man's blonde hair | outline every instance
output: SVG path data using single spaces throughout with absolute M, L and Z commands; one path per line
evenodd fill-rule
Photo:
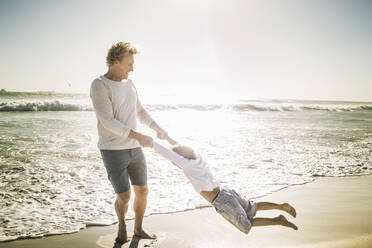
M 112 66 L 116 60 L 120 62 L 123 58 L 125 54 L 135 54 L 139 53 L 139 49 L 138 51 L 130 42 L 119 42 L 117 43 L 112 45 L 112 46 L 109 50 L 106 59 L 106 63 L 108 66 Z
M 189 159 L 196 159 L 196 155 L 193 149 L 187 146 L 183 145 L 175 145 L 172 149 L 173 151 L 182 156 Z

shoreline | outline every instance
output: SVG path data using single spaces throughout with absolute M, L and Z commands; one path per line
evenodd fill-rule
M 286 213 L 276 210 L 258 212 L 256 217 L 274 217 L 282 213 L 290 221 L 294 223 L 299 227 L 298 231 L 279 226 L 253 227 L 249 234 L 245 235 L 236 229 L 215 212 L 212 207 L 204 207 L 177 212 L 169 213 L 152 214 L 144 218 L 144 229 L 156 233 L 160 238 L 155 242 L 143 240 L 137 241 L 137 247 L 144 245 L 155 247 L 238 247 L 242 244 L 253 247 L 330 247 L 372 247 L 372 206 L 372 194 L 369 190 L 372 186 L 372 175 L 363 175 L 359 176 L 331 177 L 315 177 L 313 182 L 296 185 L 292 185 L 258 198 L 251 198 L 257 201 L 270 201 L 278 203 L 289 202 L 297 209 L 297 218 L 292 218 Z M 27 238 L 1 242 L 0 247 L 17 247 L 22 248 L 41 247 L 105 247 L 96 243 L 99 239 L 106 238 L 109 244 L 115 238 L 117 230 L 117 224 L 107 226 L 89 226 L 75 233 L 67 234 L 50 235 L 39 238 Z M 127 223 L 129 236 L 133 228 L 133 220 L 128 220 Z M 129 242 L 121 247 L 129 247 Z
M 116 221 L 110 224 L 98 223 L 99 224 L 83 223 L 86 227 L 83 227 L 78 230 L 69 232 L 61 233 L 47 233 L 42 235 L 34 236 L 29 236 L 25 237 L 23 236 L 6 240 L 0 240 L 0 245 L 1 247 L 1 243 L 5 243 L 14 241 L 23 240 L 29 240 L 36 239 L 53 236 L 66 235 L 78 233 L 84 230 L 95 227 L 106 227 L 110 226 L 115 225 L 119 222 Z M 199 210 L 207 208 L 212 208 L 212 207 L 208 202 L 204 202 L 207 204 L 205 205 L 194 208 L 165 212 L 156 213 L 152 213 L 148 215 L 145 215 L 144 218 L 146 218 L 152 216 L 182 213 L 192 211 Z M 265 194 L 258 196 L 256 196 L 249 199 L 253 200 L 262 198 L 270 195 L 280 191 L 291 187 L 294 186 L 302 185 L 314 182 L 317 178 L 315 176 L 313 181 L 312 181 L 296 184 L 289 185 L 284 187 Z M 134 217 L 130 217 L 132 218 L 126 218 L 126 221 L 134 221 Z M 352 177 L 355 176 L 366 176 L 364 175 L 352 175 Z M 330 176 L 325 176 L 323 177 L 328 177 L 333 178 Z

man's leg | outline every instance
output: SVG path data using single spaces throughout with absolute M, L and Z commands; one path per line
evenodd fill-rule
M 110 181 L 116 193 L 116 198 L 114 206 L 118 219 L 119 223 L 119 227 L 118 234 L 116 242 L 123 243 L 127 241 L 127 235 L 125 223 L 125 216 L 127 212 L 128 208 L 128 203 L 130 199 L 130 187 L 128 175 L 127 170 L 128 165 L 130 162 L 130 157 L 129 150 L 100 150 L 105 167 Z
M 264 210 L 271 210 L 275 209 L 284 211 L 290 214 L 291 216 L 296 217 L 296 210 L 289 204 L 288 203 L 278 204 L 270 202 L 258 202 L 257 205 L 257 211 Z
M 126 242 L 127 240 L 127 234 L 125 221 L 125 217 L 128 210 L 128 203 L 130 199 L 131 191 L 129 190 L 122 193 L 117 194 L 117 195 L 115 203 L 115 210 L 118 218 L 119 224 L 118 236 L 119 238 L 122 242 Z
M 283 215 L 279 215 L 278 217 L 272 218 L 254 218 L 253 221 L 252 225 L 255 226 L 263 226 L 276 225 L 280 225 L 292 228 L 295 230 L 299 229 L 297 227 L 297 226 L 287 220 Z
M 155 239 L 157 235 L 148 234 L 143 230 L 142 225 L 144 214 L 146 209 L 148 192 L 147 181 L 147 169 L 146 160 L 143 152 L 141 148 L 135 148 L 130 151 L 131 156 L 132 160 L 128 167 L 128 173 L 132 183 L 133 188 L 135 195 L 133 208 L 135 213 L 134 235 L 142 238 L 146 238 Z
M 147 185 L 142 186 L 134 185 L 133 184 L 133 188 L 135 193 L 134 204 L 133 208 L 134 208 L 135 215 L 134 234 L 139 237 L 144 238 L 155 239 L 157 235 L 153 234 L 148 234 L 143 230 L 142 225 L 144 215 L 146 208 L 147 203 L 148 189 Z

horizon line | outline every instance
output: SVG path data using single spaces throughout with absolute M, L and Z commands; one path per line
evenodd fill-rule
M 320 101 L 333 102 L 344 102 L 363 103 L 372 103 L 372 99 L 370 100 L 345 100 L 325 99 L 314 99 L 306 98 L 302 99 L 298 98 L 272 98 L 268 97 L 258 98 L 248 98 L 236 97 L 237 102 L 238 101 L 247 101 L 245 100 L 254 101 L 273 101 L 277 100 L 284 101 L 315 101 L 322 102 Z M 61 92 L 53 90 L 46 90 L 26 91 L 15 91 L 11 90 L 9 91 L 4 88 L 0 88 L 0 96 L 3 92 L 8 93 L 43 93 L 64 94 L 72 94 L 85 95 L 89 96 L 90 95 L 86 92 Z M 159 97 L 163 96 L 165 98 L 169 97 L 165 95 L 159 95 Z M 175 94 L 171 96 L 177 96 L 177 94 Z

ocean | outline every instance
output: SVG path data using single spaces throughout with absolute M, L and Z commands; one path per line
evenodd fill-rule
M 305 101 L 291 100 L 241 100 L 233 103 L 188 104 L 184 103 L 152 103 L 144 104 L 152 117 L 176 140 L 192 147 L 207 161 L 213 173 L 223 186 L 234 189 L 245 197 L 253 199 L 291 186 L 311 182 L 315 177 L 324 176 L 334 177 L 372 174 L 372 102 Z M 107 225 L 117 222 L 113 206 L 115 194 L 108 180 L 97 145 L 96 118 L 89 97 L 83 94 L 65 94 L 50 92 L 5 92 L 0 95 L 0 241 L 75 232 L 90 225 Z M 148 184 L 150 190 L 146 215 L 182 211 L 210 205 L 195 192 L 180 170 L 148 148 L 144 148 L 148 169 Z M 153 131 L 139 123 L 138 131 L 155 137 Z M 134 214 L 130 204 L 128 218 L 133 218 Z

